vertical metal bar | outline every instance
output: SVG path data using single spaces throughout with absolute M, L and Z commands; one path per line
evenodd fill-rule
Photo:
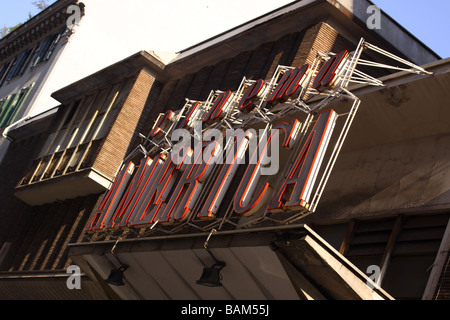
M 83 155 L 81 156 L 75 171 L 78 171 L 91 146 L 93 141 L 96 139 L 97 135 L 101 128 L 112 107 L 116 101 L 117 98 L 120 92 L 121 88 L 123 88 L 123 82 L 117 89 L 102 118 L 99 124 L 92 137 L 83 153 Z M 83 137 L 83 139 L 85 138 L 87 134 L 90 130 L 90 128 L 95 121 L 95 118 L 93 118 L 90 123 L 89 128 L 87 128 Z M 106 99 L 112 92 L 115 87 L 114 85 L 111 89 L 111 90 L 105 99 L 102 104 L 106 103 Z M 98 108 L 96 112 L 95 117 L 97 116 L 101 108 L 102 107 Z
M 95 120 L 99 110 L 105 101 L 108 96 L 109 92 L 108 92 L 102 100 L 100 104 L 99 102 L 100 107 L 97 107 L 97 108 L 94 113 L 90 120 L 88 125 L 80 138 L 80 139 L 71 156 L 66 166 L 63 171 L 63 175 L 67 173 L 67 171 L 71 165 L 72 162 L 76 155 L 79 148 L 86 136 Z M 80 127 L 83 123 L 90 111 L 96 101 L 96 99 L 100 96 L 100 92 L 97 92 L 91 103 L 87 109 L 86 109 L 82 119 L 80 121 L 77 131 L 79 131 Z
M 344 77 L 344 79 L 341 87 L 347 89 L 350 80 L 353 74 L 357 64 L 361 56 L 362 52 L 364 48 L 365 42 L 364 38 L 361 38 L 357 48 L 353 56 L 349 67 Z
M 380 264 L 380 275 L 378 279 L 377 278 L 377 283 L 380 287 L 386 272 L 387 268 L 389 264 L 395 244 L 396 241 L 400 232 L 402 223 L 402 216 L 398 216 L 396 220 L 392 231 L 390 236 L 382 258 Z
M 69 108 L 67 108 L 66 114 L 63 119 L 58 126 L 53 137 L 51 142 L 48 145 L 33 173 L 29 180 L 31 182 L 32 182 L 34 178 L 39 171 L 40 168 L 43 164 L 43 160 L 47 154 L 48 154 L 56 140 L 62 128 L 65 121 L 69 115 L 72 107 L 74 106 L 74 102 L 72 102 Z M 45 172 L 48 167 L 47 165 L 47 168 L 43 171 L 39 180 L 41 180 L 41 178 L 45 173 Z M 82 102 L 83 104 L 84 97 L 83 97 L 80 103 L 80 106 Z M 49 163 L 51 162 L 50 160 Z
M 310 211 L 314 212 L 316 208 L 331 173 L 341 149 L 357 111 L 360 104 L 360 99 L 348 92 L 353 97 L 354 101 L 352 108 L 348 115 L 345 123 L 341 131 L 341 133 L 335 145 L 335 147 L 331 155 L 322 177 L 317 187 L 317 191 L 314 198 L 311 203 Z
M 350 223 L 345 236 L 341 244 L 339 251 L 342 255 L 345 255 L 347 252 L 350 246 L 350 243 L 353 237 L 355 231 L 356 221 L 354 218 Z

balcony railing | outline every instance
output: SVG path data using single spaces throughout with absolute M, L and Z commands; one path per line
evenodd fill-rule
M 71 148 L 48 155 L 34 161 L 30 169 L 23 179 L 19 182 L 18 187 L 29 185 L 78 172 L 91 168 L 99 151 L 99 147 L 104 139 L 98 139 L 96 140 L 87 142 Z

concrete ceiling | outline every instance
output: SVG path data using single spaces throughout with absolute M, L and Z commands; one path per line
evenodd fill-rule
M 361 99 L 361 104 L 342 151 L 366 148 L 378 145 L 394 143 L 402 141 L 419 139 L 436 135 L 445 135 L 450 133 L 450 110 L 449 106 L 450 94 L 448 90 L 450 86 L 450 59 L 429 66 L 425 66 L 426 70 L 434 72 L 434 74 L 429 76 L 399 73 L 382 79 L 386 86 L 381 88 L 375 87 L 369 87 L 349 89 Z M 331 107 L 341 108 L 342 103 L 336 103 Z
M 223 287 L 205 287 L 195 283 L 200 279 L 204 267 L 211 267 L 215 261 L 203 246 L 208 234 L 195 234 L 178 236 L 128 239 L 117 244 L 112 255 L 111 248 L 115 245 L 115 241 L 94 242 L 71 245 L 70 253 L 71 259 L 93 278 L 97 277 L 100 283 L 108 277 L 111 270 L 123 264 L 130 266 L 124 273 L 125 286 L 113 286 L 102 283 L 105 290 L 112 290 L 120 299 L 169 300 L 266 300 L 339 299 L 393 299 L 381 289 L 372 289 L 367 284 L 368 278 L 309 228 L 303 225 L 291 226 L 287 234 L 268 228 L 216 232 L 211 238 L 208 247 L 216 259 L 227 263 L 221 272 Z

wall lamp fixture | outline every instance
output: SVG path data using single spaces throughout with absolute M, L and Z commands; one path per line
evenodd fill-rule
M 107 279 L 105 279 L 105 282 L 112 285 L 118 286 L 122 286 L 124 285 L 123 278 L 123 274 L 129 267 L 128 265 L 124 264 L 120 261 L 118 256 L 115 252 L 115 248 L 120 239 L 119 237 L 115 243 L 112 249 L 111 250 L 112 255 L 116 258 L 120 265 L 120 266 L 121 267 L 112 269 Z
M 222 276 L 219 272 L 226 266 L 225 262 L 217 260 L 216 258 L 208 248 L 208 242 L 211 236 L 216 230 L 213 228 L 207 239 L 204 245 L 204 247 L 213 259 L 216 262 L 210 267 L 204 267 L 200 279 L 196 281 L 197 284 L 210 287 L 218 287 L 222 286 L 221 279 L 222 281 Z

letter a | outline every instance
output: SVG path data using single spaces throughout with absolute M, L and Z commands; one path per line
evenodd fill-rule
M 67 269 L 66 273 L 72 273 L 74 274 L 70 275 L 66 281 L 66 284 L 67 288 L 71 290 L 76 289 L 81 289 L 81 271 L 79 267 L 75 265 L 70 265 Z
M 316 123 L 297 158 L 294 163 L 274 199 L 267 208 L 272 212 L 282 212 L 286 210 L 297 210 L 308 209 L 309 205 L 309 199 L 321 164 L 337 118 L 337 114 L 332 110 L 328 110 L 323 112 L 319 117 Z
M 368 29 L 372 29 L 370 30 L 377 29 L 381 29 L 381 11 L 379 7 L 375 5 L 372 5 L 367 8 L 367 14 L 372 14 L 368 19 L 366 24 L 367 24 Z

